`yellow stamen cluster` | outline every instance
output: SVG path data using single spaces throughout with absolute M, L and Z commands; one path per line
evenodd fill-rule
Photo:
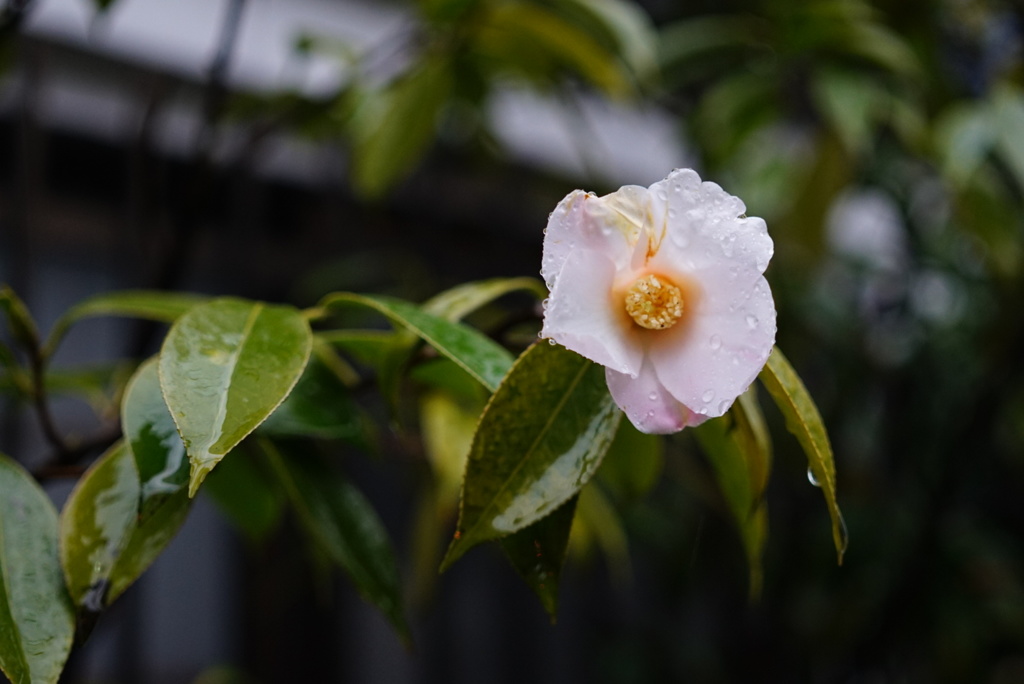
M 636 280 L 627 291 L 625 298 L 625 309 L 637 324 L 646 329 L 659 330 L 670 328 L 683 316 L 684 302 L 680 289 L 665 278 L 659 278 L 652 273 Z

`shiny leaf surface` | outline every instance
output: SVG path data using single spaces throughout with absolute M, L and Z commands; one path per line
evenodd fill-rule
M 74 631 L 74 611 L 66 590 L 58 559 L 57 514 L 49 498 L 27 471 L 7 456 L 0 454 L 0 541 L 0 670 L 15 684 L 56 684 L 71 648 Z
M 482 417 L 472 445 L 462 492 L 460 516 L 455 536 L 442 567 L 447 567 L 474 545 L 521 530 L 549 514 L 577 494 L 595 472 L 614 437 L 621 415 L 607 391 L 603 368 L 560 346 L 543 343 L 533 345 L 521 356 L 490 401 Z
M 226 454 L 273 412 L 290 393 L 304 370 L 311 352 L 312 334 L 305 318 L 294 308 L 226 298 L 196 306 L 180 318 L 171 329 L 160 352 L 159 369 L 164 397 L 186 446 L 191 464 L 189 495 L 193 497 L 204 478 Z
M 61 516 L 61 559 L 72 600 L 85 613 L 99 613 L 125 591 L 153 562 L 175 535 L 189 513 L 190 501 L 183 486 L 174 494 L 161 493 L 159 506 L 152 503 L 143 515 L 145 483 L 141 482 L 135 459 L 127 444 L 120 442 L 111 448 L 86 472 L 70 495 Z
M 488 389 L 494 391 L 512 364 L 513 358 L 508 351 L 473 328 L 430 314 L 414 304 L 396 298 L 381 296 L 368 296 L 346 293 L 340 293 L 327 296 L 323 303 L 326 308 L 348 303 L 370 307 L 385 315 L 393 322 L 406 328 L 463 368 Z
M 393 549 L 386 530 L 369 502 L 347 479 L 311 454 L 298 455 L 282 454 L 271 444 L 264 440 L 263 445 L 275 468 L 303 525 L 314 542 L 339 566 L 348 574 L 359 593 L 381 611 L 403 637 L 408 638 L 409 631 L 403 614 L 398 570 Z
M 562 568 L 566 558 L 570 535 L 577 505 L 577 496 L 573 498 L 546 517 L 500 540 L 503 551 L 522 578 L 538 597 L 543 607 L 553 621 L 557 618 L 559 582 Z
M 775 347 L 759 377 L 785 418 L 787 429 L 796 436 L 808 459 L 809 471 L 822 490 L 832 521 L 833 539 L 840 565 L 848 543 L 847 530 L 838 505 L 836 491 L 836 473 L 831 445 L 819 411 L 798 375 L 778 348 Z
M 158 370 L 158 360 L 154 357 L 141 366 L 127 386 L 122 406 L 122 424 L 125 438 L 135 461 L 141 486 L 140 516 L 145 518 L 168 498 L 178 494 L 187 486 L 189 477 L 189 465 L 184 445 L 162 396 Z

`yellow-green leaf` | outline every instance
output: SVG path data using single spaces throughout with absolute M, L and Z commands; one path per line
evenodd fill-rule
M 759 377 L 784 416 L 788 430 L 797 437 L 808 459 L 809 472 L 822 491 L 831 517 L 834 543 L 840 565 L 848 543 L 847 530 L 837 500 L 836 473 L 833 454 L 827 432 L 816 405 L 799 377 L 777 346 L 772 352 Z

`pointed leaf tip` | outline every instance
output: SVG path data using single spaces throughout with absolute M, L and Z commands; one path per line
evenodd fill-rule
M 848 532 L 837 501 L 836 473 L 833 453 L 824 423 L 814 402 L 799 376 L 778 347 L 775 347 L 759 377 L 785 418 L 787 429 L 796 436 L 808 459 L 809 469 L 822 492 L 831 518 L 833 539 L 840 566 L 848 544 Z
M 192 468 L 189 485 L 190 496 L 194 496 L 204 478 L 224 456 L 266 419 L 287 397 L 301 376 L 312 351 L 312 334 L 308 322 L 299 310 L 289 306 L 277 306 L 226 297 L 195 306 L 179 318 L 171 328 L 160 352 L 159 375 L 163 394 L 181 436 L 187 446 Z
M 457 532 L 440 567 L 444 571 L 471 547 L 483 541 L 505 537 L 540 520 L 574 497 L 593 475 L 611 443 L 622 415 L 608 393 L 603 368 L 560 346 L 543 343 L 532 345 L 517 361 L 491 399 L 479 423 L 469 457 L 463 487 Z

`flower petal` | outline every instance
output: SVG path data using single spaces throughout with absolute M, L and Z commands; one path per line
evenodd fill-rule
M 762 277 L 751 287 L 731 286 L 705 290 L 696 311 L 692 312 L 686 323 L 651 338 L 648 354 L 659 380 L 674 397 L 699 414 L 711 417 L 723 415 L 739 395 L 749 387 L 763 366 L 774 344 L 776 328 L 776 312 L 767 280 Z
M 642 342 L 636 338 L 631 321 L 622 306 L 613 301 L 612 288 L 617 268 L 612 260 L 597 250 L 574 249 L 565 259 L 559 276 L 547 300 L 541 337 L 552 339 L 591 360 L 620 372 L 635 375 L 639 373 L 642 360 Z
M 637 429 L 647 434 L 670 434 L 678 431 L 689 425 L 697 425 L 707 418 L 693 412 L 673 397 L 659 381 L 650 360 L 645 359 L 640 372 L 637 378 L 606 368 L 606 380 L 613 399 Z
M 553 290 L 568 255 L 575 250 L 595 251 L 603 254 L 617 264 L 627 259 L 639 229 L 632 224 L 631 216 L 623 212 L 623 208 L 617 205 L 630 203 L 617 200 L 609 204 L 605 199 L 576 189 L 561 201 L 549 217 L 544 239 L 541 273 L 549 289 Z M 646 189 L 638 188 L 646 193 Z
M 773 243 L 761 218 L 742 216 L 746 209 L 742 200 L 729 194 L 714 182 L 701 182 L 699 176 L 690 169 L 675 170 L 664 180 L 651 186 L 653 199 L 652 216 L 654 226 L 665 225 L 665 237 L 647 265 L 652 269 L 685 276 L 697 282 L 704 291 L 716 290 L 721 285 L 751 287 L 764 272 L 773 254 Z

